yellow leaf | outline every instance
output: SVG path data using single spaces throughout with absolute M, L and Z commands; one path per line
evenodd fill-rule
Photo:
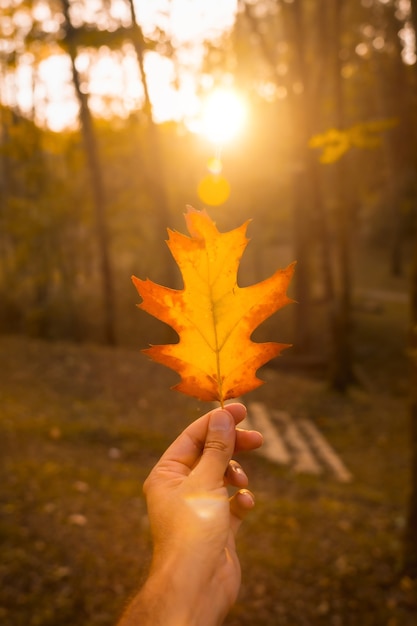
M 398 125 L 398 118 L 391 118 L 387 119 L 377 120 L 357 124 L 345 130 L 340 130 L 332 128 L 321 134 L 315 135 L 311 137 L 308 144 L 310 148 L 322 148 L 323 151 L 319 159 L 321 163 L 328 164 L 336 162 L 353 146 L 364 149 L 373 149 L 379 147 L 382 143 L 381 133 Z
M 168 246 L 182 274 L 184 285 L 183 290 L 175 290 L 133 276 L 132 280 L 143 300 L 139 307 L 171 326 L 179 335 L 179 343 L 155 346 L 144 351 L 154 360 L 167 366 L 180 374 L 182 381 L 173 388 L 205 401 L 219 400 L 222 405 L 228 398 L 237 397 L 261 385 L 262 381 L 256 377 L 256 370 L 289 345 L 276 343 L 255 343 L 249 338 L 256 327 L 276 311 L 292 301 L 285 294 L 294 270 L 294 263 L 283 270 L 279 270 L 266 280 L 248 287 L 240 288 L 237 284 L 237 274 L 240 260 L 248 242 L 246 236 L 247 222 L 238 228 L 221 234 L 205 211 L 199 212 L 189 207 L 185 219 L 191 237 L 169 230 Z

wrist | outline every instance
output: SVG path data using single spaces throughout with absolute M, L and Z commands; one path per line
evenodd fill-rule
M 213 588 L 210 580 L 203 580 L 192 567 L 188 567 L 184 561 L 176 559 L 172 560 L 166 559 L 160 567 L 157 562 L 152 564 L 150 573 L 144 585 L 128 608 L 118 626 L 220 626 L 225 616 L 222 610 L 217 610 L 216 594 L 213 594 Z
M 161 625 L 168 626 L 176 626 L 180 624 L 184 626 L 216 626 L 219 622 L 216 614 L 215 599 L 210 597 L 211 588 L 212 572 L 208 570 L 207 563 L 197 563 L 198 559 L 194 554 L 190 559 L 183 553 L 176 556 L 158 558 L 155 554 L 154 559 L 148 579 L 144 587 L 144 592 L 148 598 L 158 609 L 162 618 Z

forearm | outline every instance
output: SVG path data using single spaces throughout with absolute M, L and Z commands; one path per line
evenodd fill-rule
M 160 570 L 152 571 L 144 585 L 130 603 L 117 626 L 221 626 L 224 616 L 216 610 L 216 598 L 211 597 L 211 587 L 210 583 L 202 585 L 196 580 L 192 568 L 181 569 L 167 566 Z
M 187 617 L 185 618 L 183 609 L 179 606 L 177 601 L 166 588 L 166 584 L 160 584 L 157 579 L 154 581 L 148 580 L 143 587 L 137 594 L 130 603 L 117 626 L 170 626 L 176 624 L 181 624 L 187 626 L 192 624 Z

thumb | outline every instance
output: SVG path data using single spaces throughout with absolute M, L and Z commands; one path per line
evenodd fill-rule
M 207 434 L 202 456 L 199 463 L 194 472 L 206 488 L 218 487 L 219 483 L 223 484 L 225 473 L 234 450 L 236 433 L 235 428 L 235 422 L 232 416 L 227 410 L 221 409 L 216 409 L 209 417 Z

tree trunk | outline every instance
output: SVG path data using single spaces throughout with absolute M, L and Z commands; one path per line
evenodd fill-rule
M 346 185 L 348 175 L 345 158 L 341 157 L 335 164 L 337 172 L 336 178 L 338 201 L 337 222 L 336 231 L 338 266 L 339 272 L 337 288 L 331 311 L 332 350 L 329 375 L 331 387 L 337 391 L 344 392 L 355 380 L 353 367 L 352 332 L 352 303 L 351 252 L 350 205 L 348 189 Z M 344 101 L 339 50 L 340 45 L 341 19 L 343 4 L 341 0 L 334 0 L 332 5 L 333 39 L 334 50 L 332 57 L 334 61 L 333 73 L 335 102 L 335 122 L 336 128 L 342 129 L 344 125 Z
M 300 81 L 303 88 L 302 94 L 291 92 L 291 105 L 294 133 L 293 140 L 294 144 L 293 202 L 293 231 L 295 255 L 297 262 L 297 269 L 295 277 L 295 299 L 297 303 L 295 314 L 295 337 L 294 342 L 296 351 L 304 354 L 310 351 L 312 341 L 310 321 L 311 317 L 311 281 L 310 268 L 312 209 L 311 193 L 312 189 L 308 142 L 309 138 L 309 115 L 306 95 L 309 91 L 308 75 L 306 69 L 304 30 L 302 0 L 296 0 L 288 8 L 292 13 L 291 27 L 294 50 L 293 68 L 295 81 Z
M 404 545 L 404 573 L 410 577 L 417 578 L 417 238 L 416 236 L 414 260 L 411 276 L 410 295 L 410 329 L 409 342 L 410 364 L 410 432 L 411 460 L 411 488 L 408 507 L 408 511 Z
M 128 0 L 130 8 L 133 31 L 133 41 L 144 91 L 144 104 L 143 108 L 147 121 L 148 141 L 147 148 L 150 166 L 147 173 L 154 202 L 158 228 L 158 236 L 164 237 L 171 221 L 171 216 L 167 194 L 167 187 L 165 169 L 161 151 L 157 125 L 154 121 L 152 103 L 150 97 L 147 78 L 144 66 L 144 57 L 145 45 L 142 31 L 136 19 L 136 14 L 133 0 Z M 164 276 L 160 278 L 164 283 L 173 287 L 175 281 L 172 260 L 166 248 L 163 253 Z
M 416 36 L 417 36 L 417 0 L 410 0 L 411 10 L 411 19 L 414 31 Z
M 69 11 L 69 0 L 61 0 L 65 22 L 65 28 L 66 34 L 65 41 L 71 61 L 73 81 L 80 107 L 80 120 L 87 161 L 90 172 L 95 213 L 96 234 L 100 259 L 103 298 L 104 334 L 106 343 L 113 346 L 116 342 L 115 329 L 114 290 L 109 245 L 109 236 L 106 217 L 106 205 L 103 178 L 98 149 L 92 118 L 88 103 L 88 98 L 81 88 L 80 79 L 75 63 L 77 54 L 77 46 L 73 36 L 75 32 L 71 22 Z
M 410 365 L 410 405 L 409 409 L 410 427 L 411 465 L 411 482 L 404 542 L 404 574 L 417 579 L 417 455 L 417 235 L 416 233 L 414 248 L 414 256 L 411 274 L 410 293 L 410 324 L 409 343 Z M 411 0 L 412 14 L 412 21 L 415 33 L 417 33 L 417 0 Z M 417 67 L 415 67 L 415 78 L 417 81 Z
M 387 196 L 390 206 L 390 220 L 389 231 L 391 239 L 390 248 L 390 271 L 393 276 L 402 276 L 404 269 L 404 256 L 403 251 L 406 240 L 407 232 L 402 206 L 404 201 L 404 175 L 413 159 L 413 151 L 416 145 L 416 132 L 413 127 L 412 112 L 410 105 L 410 88 L 406 68 L 402 59 L 402 45 L 398 36 L 399 24 L 397 19 L 395 6 L 378 4 L 373 10 L 377 18 L 377 27 L 386 28 L 389 39 L 395 42 L 395 53 L 387 68 L 387 64 L 382 62 L 381 55 L 376 55 L 374 75 L 376 79 L 375 107 L 382 119 L 398 118 L 399 123 L 397 127 L 385 135 L 382 142 L 382 151 L 386 174 Z M 397 94 L 403 94 L 400 99 Z

